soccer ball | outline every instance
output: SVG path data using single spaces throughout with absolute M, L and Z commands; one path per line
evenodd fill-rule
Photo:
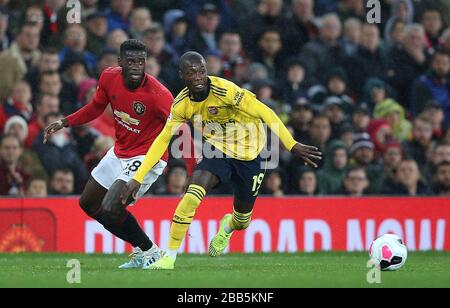
M 380 266 L 381 270 L 396 270 L 400 268 L 405 264 L 407 257 L 407 249 L 400 238 L 396 235 L 392 234 L 384 234 L 373 241 L 369 249 L 369 254 L 371 259 L 375 264 Z

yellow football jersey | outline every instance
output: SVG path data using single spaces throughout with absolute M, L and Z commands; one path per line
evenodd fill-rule
M 230 81 L 221 78 L 210 76 L 210 92 L 207 98 L 203 101 L 199 102 L 192 100 L 189 94 L 189 90 L 186 88 L 175 98 L 171 114 L 169 121 L 175 124 L 189 121 L 193 123 L 194 129 L 202 132 L 203 140 L 209 143 L 228 157 L 247 161 L 255 159 L 262 150 L 266 141 L 266 134 L 261 119 L 248 114 L 242 106 L 250 106 L 256 99 L 254 94 L 246 90 L 240 88 Z
M 208 96 L 204 101 L 198 102 L 191 99 L 189 88 L 183 89 L 174 101 L 170 115 L 163 130 L 153 143 L 149 150 L 143 163 L 133 178 L 141 183 L 146 175 L 159 160 L 165 151 L 172 137 L 183 123 L 191 121 L 196 130 L 201 132 L 204 141 L 214 146 L 228 157 L 240 160 L 249 161 L 255 159 L 263 149 L 266 142 L 266 136 L 263 123 L 267 124 L 271 130 L 277 135 L 288 150 L 292 149 L 296 142 L 282 122 L 272 110 L 258 100 L 252 92 L 241 88 L 229 81 L 220 77 L 209 76 L 210 84 L 210 91 Z

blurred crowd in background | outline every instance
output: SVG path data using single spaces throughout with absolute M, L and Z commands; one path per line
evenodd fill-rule
M 0 195 L 35 197 L 80 194 L 91 171 L 114 143 L 114 123 L 110 108 L 99 118 L 87 125 L 63 130 L 52 136 L 48 143 L 43 144 L 43 129 L 47 124 L 75 111 L 90 101 L 96 88 L 97 80 L 104 68 L 117 65 L 119 45 L 129 38 L 141 39 L 148 48 L 146 71 L 167 86 L 175 97 L 184 86 L 178 75 L 178 59 L 185 51 L 194 50 L 204 54 L 210 75 L 222 76 L 255 93 L 260 100 L 277 112 L 299 142 L 318 146 L 325 155 L 318 169 L 309 169 L 285 151 L 281 151 L 279 167 L 266 173 L 260 194 L 278 196 L 290 194 L 311 196 L 316 195 L 433 195 L 450 196 L 450 4 L 448 0 L 381 0 L 381 23 L 368 24 L 366 0 L 150 0 L 79 0 L 81 23 L 68 23 L 67 15 L 72 13 L 65 0 L 15 1 L 0 0 L 0 191 Z M 181 195 L 188 173 L 183 162 L 172 159 L 166 172 L 148 193 L 160 195 Z M 231 191 L 225 184 L 214 192 L 222 195 Z

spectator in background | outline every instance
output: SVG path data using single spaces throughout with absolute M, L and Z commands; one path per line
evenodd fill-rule
M 107 47 L 107 48 L 115 50 L 118 54 L 120 51 L 120 45 L 129 38 L 128 34 L 124 31 L 121 29 L 115 29 L 108 33 L 106 41 Z
M 331 136 L 331 125 L 330 121 L 326 115 L 319 115 L 312 118 L 309 130 L 306 139 L 310 143 L 302 142 L 304 143 L 313 145 L 319 148 L 319 150 L 323 152 L 326 148 Z M 305 140 L 305 136 L 301 136 L 300 141 L 303 137 Z
M 233 81 L 239 84 L 244 80 L 244 75 L 247 68 L 250 63 L 249 59 L 246 56 L 242 48 L 241 36 L 238 32 L 226 31 L 220 36 L 219 45 L 220 50 L 222 55 L 221 59 L 224 73 L 223 76 L 228 79 Z
M 390 29 L 385 28 L 387 29 L 386 30 L 384 34 L 384 39 L 386 46 L 386 48 L 399 48 L 402 44 L 405 34 L 406 26 L 406 22 L 399 18 L 397 18 L 392 21 L 392 25 Z
M 28 198 L 45 198 L 48 196 L 47 187 L 47 181 L 43 178 L 32 178 L 27 188 L 25 196 Z
M 173 92 L 177 92 L 182 87 L 180 79 L 178 75 L 178 56 L 175 51 L 165 42 L 164 31 L 160 24 L 154 23 L 151 27 L 144 32 L 142 41 L 146 45 L 148 52 L 148 56 L 152 56 L 156 58 L 158 62 L 161 66 L 161 70 L 160 77 L 167 82 L 168 88 Z
M 283 187 L 283 182 L 282 177 L 281 170 L 277 169 L 267 170 L 264 179 L 264 180 L 262 185 L 260 194 L 263 195 L 270 195 L 274 197 L 280 197 L 284 196 Z
M 103 49 L 105 48 L 108 31 L 108 24 L 106 15 L 103 13 L 97 11 L 92 13 L 86 17 L 86 31 L 87 39 L 86 50 L 96 55 L 100 55 Z
M 7 10 L 2 6 L 0 6 L 0 52 L 4 51 L 4 50 L 8 49 L 8 48 L 10 44 L 10 38 L 8 32 L 9 20 L 9 16 Z
M 450 161 L 444 161 L 437 165 L 436 171 L 434 175 L 433 186 L 434 192 L 439 196 L 446 197 L 450 197 Z
M 331 125 L 331 135 L 330 139 L 338 139 L 341 131 L 342 126 L 346 123 L 346 119 L 342 100 L 339 97 L 333 96 L 327 98 L 324 102 L 323 108 L 323 112 L 329 120 Z
M 428 118 L 431 122 L 433 127 L 433 140 L 437 140 L 441 138 L 444 134 L 443 127 L 446 127 L 443 125 L 444 117 L 445 117 L 443 109 L 440 104 L 432 100 L 426 104 L 426 105 L 423 111 L 419 116 L 423 116 Z
M 362 197 L 366 193 L 365 191 L 369 186 L 370 182 L 367 177 L 365 169 L 360 167 L 353 167 L 348 169 L 344 177 L 343 182 L 342 189 L 339 194 L 346 195 L 352 197 Z
M 32 4 L 28 6 L 27 6 L 24 14 L 24 22 L 36 23 L 36 25 L 41 35 L 45 35 L 44 34 L 42 30 L 44 25 L 44 13 L 42 8 L 43 7 L 38 4 Z M 40 40 L 44 42 L 42 39 Z
M 319 30 L 317 26 L 314 14 L 314 0 L 293 0 L 291 5 L 292 15 L 288 20 L 284 30 L 287 32 L 285 36 L 286 38 L 284 45 L 286 46 L 286 52 L 291 56 L 296 56 L 301 50 L 304 45 L 309 41 L 315 40 L 319 34 Z
M 313 79 L 314 78 L 320 81 L 324 81 L 322 76 L 320 75 L 331 67 L 340 66 L 343 61 L 345 53 L 339 39 L 341 35 L 341 22 L 336 14 L 331 13 L 325 15 L 320 19 L 319 28 L 320 33 L 318 39 L 307 43 L 302 50 L 300 56 L 304 62 L 308 65 L 307 70 Z
M 439 48 L 433 55 L 431 59 L 429 72 L 417 78 L 412 86 L 411 96 L 410 97 L 412 110 L 414 115 L 417 115 L 423 111 L 427 103 L 431 100 L 436 101 L 441 107 L 445 113 L 444 125 L 450 124 L 450 53 Z
M 61 30 L 61 22 L 66 22 L 66 16 L 62 16 L 58 13 L 62 11 L 67 2 L 63 0 L 45 0 L 44 7 L 43 7 L 45 18 L 44 23 L 44 27 L 42 33 L 42 41 L 44 45 L 47 45 L 50 41 L 51 38 L 56 36 Z M 61 21 L 61 17 L 63 17 L 63 21 Z
M 450 126 L 448 126 L 444 132 L 442 139 L 442 143 L 446 145 L 450 145 Z
M 86 30 L 79 24 L 71 24 L 65 29 L 63 39 L 64 45 L 63 49 L 59 53 L 61 64 L 69 57 L 73 54 L 81 55 L 89 70 L 94 72 L 96 68 L 96 58 L 94 54 L 86 50 L 87 41 L 87 37 Z
M 423 173 L 424 178 L 428 181 L 426 182 L 431 182 L 431 181 L 433 174 L 435 174 L 437 166 L 444 161 L 450 161 L 450 145 L 444 144 L 435 144 L 433 148 L 431 149 L 431 153 L 429 154 L 427 163 L 425 167 L 421 169 Z
M 0 106 L 0 131 L 2 131 L 4 127 L 6 120 L 12 116 L 19 115 L 28 121 L 30 121 L 33 110 L 31 103 L 31 89 L 29 85 L 26 81 L 21 80 L 14 85 L 11 96 Z
M 382 119 L 375 119 L 370 122 L 366 132 L 370 135 L 371 140 L 374 144 L 375 154 L 376 159 L 380 157 L 384 151 L 387 144 L 392 138 L 392 133 L 391 128 L 389 124 L 386 120 Z
M 184 193 L 186 185 L 187 177 L 187 171 L 184 165 L 180 164 L 176 164 L 170 168 L 167 174 L 167 183 L 166 188 L 164 194 L 171 195 L 181 195 Z
M 32 67 L 26 74 L 25 78 L 28 82 L 32 88 L 32 92 L 35 96 L 40 92 L 39 87 L 40 77 L 43 72 L 52 71 L 58 72 L 60 65 L 60 61 L 57 49 L 51 48 L 46 48 L 42 53 L 38 61 L 36 66 Z
M 349 165 L 352 167 L 358 167 L 363 168 L 369 180 L 368 192 L 373 193 L 379 192 L 381 188 L 382 184 L 382 178 L 383 170 L 381 166 L 379 165 L 375 159 L 375 147 L 368 134 L 366 133 L 362 133 L 354 136 L 354 141 L 350 149 L 351 160 Z
M 389 38 L 394 31 L 395 25 L 396 27 L 397 22 L 401 21 L 404 25 L 408 25 L 413 22 L 414 14 L 414 3 L 410 0 L 393 0 L 391 6 L 391 14 L 389 19 L 386 24 L 385 29 L 385 35 L 384 33 L 385 38 Z
M 396 185 L 396 175 L 399 165 L 403 158 L 403 154 L 401 144 L 394 140 L 390 140 L 386 145 L 383 154 L 383 170 L 384 168 L 383 177 L 383 181 L 381 189 L 381 192 L 387 191 Z
M 403 142 L 402 147 L 404 151 L 405 156 L 413 158 L 418 164 L 420 168 L 426 167 L 427 159 L 427 154 L 428 156 L 432 147 L 432 143 L 433 127 L 430 119 L 424 116 L 420 116 L 414 119 L 412 133 L 412 140 Z
M 216 76 L 223 77 L 223 70 L 221 58 L 221 54 L 220 50 L 206 50 L 204 53 L 205 60 L 208 73 L 210 75 Z
M 33 149 L 38 155 L 44 167 L 49 174 L 53 174 L 57 170 L 66 168 L 71 170 L 74 176 L 75 182 L 75 193 L 80 193 L 87 178 L 87 173 L 83 162 L 78 155 L 76 147 L 73 144 L 68 131 L 66 130 L 61 130 L 54 134 L 53 134 L 46 144 L 43 144 L 44 136 L 42 130 L 33 144 Z M 64 117 L 61 113 L 55 112 L 57 113 L 49 113 L 45 118 L 45 126 Z
M 426 70 L 426 58 L 424 41 L 425 37 L 423 27 L 419 24 L 407 25 L 404 41 L 403 39 L 402 48 L 398 48 L 394 47 L 389 50 L 387 57 L 387 82 L 394 87 L 398 94 L 399 101 L 406 110 L 410 108 L 409 94 L 411 89 L 412 82 Z
M 34 177 L 37 176 L 42 176 L 46 178 L 47 174 L 35 152 L 29 149 L 22 149 L 22 153 L 19 160 L 19 165 L 23 166 L 23 170 L 28 174 Z M 4 134 L 14 136 L 18 138 L 22 147 L 28 135 L 28 127 L 26 121 L 21 117 L 16 115 L 9 118 L 5 125 Z
M 392 130 L 392 136 L 401 142 L 411 139 L 412 124 L 406 119 L 405 110 L 401 105 L 392 99 L 387 99 L 377 104 L 374 109 L 374 118 L 381 118 L 387 121 Z
M 74 194 L 74 175 L 70 169 L 62 168 L 64 169 L 56 169 L 53 173 L 50 182 L 49 195 L 70 195 Z
M 424 183 L 421 178 L 421 174 L 417 162 L 412 159 L 404 159 L 399 165 L 396 174 L 396 185 L 390 187 L 390 190 L 384 192 L 385 194 L 398 195 L 415 196 L 430 195 L 430 190 Z
M 326 151 L 324 154 L 324 164 L 322 168 L 317 172 L 317 176 L 319 185 L 319 191 L 321 195 L 329 195 L 336 194 L 342 186 L 342 181 L 346 172 L 347 168 L 348 160 L 348 152 L 347 147 L 345 143 L 339 140 L 333 140 L 327 147 Z
M 179 55 L 181 55 L 189 50 L 188 34 L 188 30 L 189 22 L 183 10 L 173 9 L 166 12 L 164 16 L 164 31 L 167 42 L 174 51 Z
M 85 63 L 82 56 L 78 54 L 74 54 L 67 58 L 62 65 L 61 70 L 62 70 L 61 77 L 63 84 L 63 89 L 60 96 L 61 102 L 61 106 L 60 111 L 65 115 L 72 113 L 78 109 L 78 103 L 77 99 L 78 95 L 78 89 L 81 83 L 89 78 L 89 72 L 88 68 Z
M 285 29 L 285 22 L 286 24 L 285 16 L 283 10 L 283 0 L 261 0 L 253 14 L 246 22 L 241 28 L 246 29 L 245 34 L 244 32 L 245 49 L 252 53 L 256 52 L 254 42 L 257 42 L 261 36 L 261 30 L 269 28 Z
M 314 115 L 310 102 L 305 98 L 299 98 L 295 103 L 292 108 L 289 121 L 288 120 L 287 126 L 293 128 L 293 133 L 294 139 L 299 140 L 303 136 L 307 134 L 309 130 L 311 121 L 312 121 Z
M 281 35 L 280 31 L 276 28 L 267 28 L 262 30 L 257 42 L 258 47 L 252 60 L 261 63 L 267 68 L 269 74 L 269 78 L 274 79 L 281 78 L 283 77 L 282 68 L 285 60 L 282 51 L 283 46 L 282 44 Z
M 349 85 L 354 93 L 361 95 L 364 84 L 369 78 L 374 77 L 382 78 L 385 76 L 386 60 L 380 45 L 380 35 L 378 26 L 375 24 L 363 24 L 361 32 L 361 41 L 354 55 L 346 59 L 345 69 L 350 77 Z
M 161 72 L 161 65 L 160 65 L 155 57 L 150 55 L 150 56 L 147 57 L 146 63 L 146 67 L 145 72 L 149 74 L 157 79 L 162 83 L 167 86 L 167 82 L 161 78 L 160 74 Z
M 93 78 L 87 78 L 80 82 L 78 86 L 77 97 L 78 105 L 77 103 L 78 108 L 80 108 L 91 101 L 95 92 L 97 85 L 97 80 Z
M 326 79 L 326 84 L 327 92 L 326 96 L 331 97 L 336 97 L 340 100 L 342 108 L 346 114 L 350 114 L 353 108 L 354 102 L 352 98 L 348 95 L 348 82 L 349 84 L 348 76 L 346 72 L 343 68 L 339 67 L 334 67 L 327 70 Z M 327 98 L 324 98 L 325 102 Z
M 38 94 L 48 94 L 60 98 L 60 96 L 62 88 L 62 83 L 60 74 L 56 71 L 42 71 L 38 77 Z
M 351 123 L 356 133 L 360 133 L 367 132 L 367 130 L 371 120 L 369 108 L 366 105 L 362 104 L 358 106 L 357 106 L 352 113 L 351 119 Z
M 353 143 L 353 135 L 355 134 L 355 130 L 350 122 L 345 122 L 340 128 L 338 141 L 339 140 L 342 141 L 346 145 L 348 149 L 351 148 L 351 147 Z
M 31 120 L 28 126 L 28 132 L 29 130 L 28 136 L 25 142 L 25 148 L 29 149 L 33 145 L 34 141 L 37 136 L 45 126 L 45 118 L 49 113 L 54 112 L 59 112 L 59 98 L 53 95 L 44 93 L 39 96 L 36 102 L 36 113 L 33 120 Z
M 99 55 L 98 60 L 96 72 L 98 76 L 102 73 L 105 68 L 110 67 L 114 67 L 118 66 L 118 58 L 119 54 L 116 50 L 109 48 L 105 48 L 101 54 Z
M 293 190 L 291 194 L 301 195 L 306 196 L 311 196 L 318 195 L 319 191 L 317 177 L 315 172 L 313 169 L 305 167 L 301 167 L 297 172 L 296 182 L 296 186 L 294 190 Z
M 284 103 L 293 106 L 299 98 L 305 98 L 308 96 L 307 91 L 307 83 L 305 80 L 306 76 L 305 65 L 300 59 L 295 58 L 290 60 L 287 65 L 286 76 L 280 84 L 279 87 L 279 93 Z
M 344 23 L 343 46 L 346 56 L 349 57 L 353 56 L 356 52 L 361 40 L 362 24 L 360 20 L 356 18 L 347 18 Z
M 256 80 L 261 79 L 267 79 L 269 78 L 269 74 L 267 69 L 263 64 L 256 62 L 252 62 L 248 67 L 245 74 L 245 79 L 246 83 L 242 84 L 245 89 L 251 89 L 251 83 Z
M 218 9 L 216 5 L 212 3 L 205 3 L 202 7 L 196 18 L 197 27 L 190 32 L 188 41 L 191 49 L 200 53 L 204 53 L 208 49 L 218 49 L 218 39 L 219 39 L 217 30 L 220 22 L 220 15 Z
M 366 21 L 366 12 L 364 0 L 342 0 L 338 5 L 338 10 L 337 10 L 339 15 L 342 20 L 346 20 L 350 18 L 354 18 L 358 19 L 362 21 Z
M 0 76 L 0 99 L 6 99 L 11 93 L 12 88 L 16 82 L 22 79 L 30 69 L 32 67 L 37 63 L 41 54 L 38 48 L 39 46 L 39 29 L 35 23 L 24 23 L 21 27 L 19 33 L 17 34 L 16 39 L 10 46 L 10 47 L 0 54 L 0 66 L 2 69 L 2 73 Z
M 18 138 L 13 135 L 5 135 L 1 138 L 0 145 L 0 195 L 19 196 L 24 196 L 25 190 L 30 177 L 21 167 L 19 164 L 19 159 L 22 153 L 22 147 Z
M 393 97 L 394 90 L 390 88 L 388 84 L 379 78 L 369 78 L 365 84 L 363 90 L 361 100 L 367 104 L 370 110 L 372 110 L 379 104 L 384 101 Z
M 428 7 L 422 12 L 421 19 L 421 23 L 424 28 L 425 32 L 425 36 L 426 42 L 425 46 L 429 54 L 432 54 L 437 47 L 439 46 L 440 42 L 439 38 L 442 30 L 443 30 L 443 23 L 441 13 L 437 8 L 433 7 Z
M 107 12 L 108 24 L 108 32 L 115 31 L 113 30 L 120 29 L 124 31 L 128 32 L 130 25 L 130 15 L 133 9 L 134 1 L 132 0 L 110 0 L 110 8 Z
M 128 33 L 129 33 L 131 37 L 136 39 L 141 40 L 144 32 L 146 30 L 151 26 L 152 22 L 152 18 L 151 13 L 149 9 L 145 7 L 139 7 L 132 10 L 130 20 L 130 27 Z

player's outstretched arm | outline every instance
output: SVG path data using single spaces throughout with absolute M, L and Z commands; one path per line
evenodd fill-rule
M 285 147 L 296 156 L 304 160 L 305 164 L 317 168 L 318 166 L 313 160 L 322 160 L 322 154 L 317 147 L 302 144 L 296 141 L 292 136 L 284 124 L 272 109 L 271 109 L 255 98 L 249 98 L 251 99 L 241 101 L 241 109 L 242 109 L 249 114 L 255 117 L 259 117 L 263 122 L 267 124 L 272 131 L 277 135 Z
M 68 126 L 67 119 L 64 118 L 49 124 L 44 130 L 44 138 L 43 143 L 45 144 L 51 135 L 56 132 L 63 128 Z

